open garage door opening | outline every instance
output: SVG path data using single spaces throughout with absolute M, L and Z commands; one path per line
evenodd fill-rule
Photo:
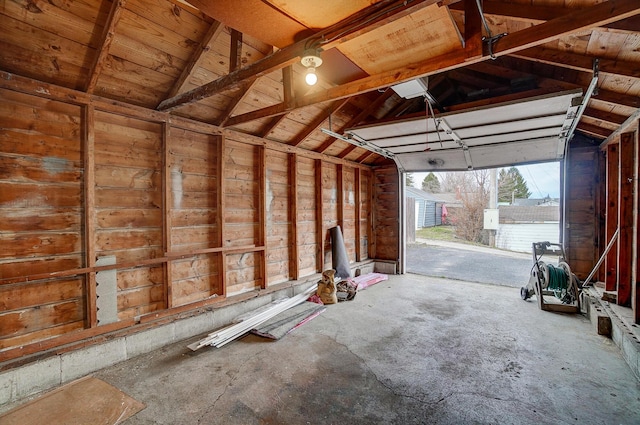
M 532 243 L 543 241 L 560 243 L 560 186 L 561 162 L 551 162 L 464 172 L 417 172 L 404 174 L 405 184 L 406 272 L 470 281 L 520 287 L 526 284 L 532 267 Z

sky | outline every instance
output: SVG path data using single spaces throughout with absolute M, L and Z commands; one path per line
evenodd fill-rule
M 530 198 L 543 198 L 548 195 L 553 198 L 559 198 L 560 194 L 560 162 L 547 163 L 528 165 L 523 165 L 517 166 L 522 176 L 527 181 L 527 186 L 531 194 Z M 420 188 L 423 180 L 428 173 L 412 173 L 414 177 L 415 186 Z

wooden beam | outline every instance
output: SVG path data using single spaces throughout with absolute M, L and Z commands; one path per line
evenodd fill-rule
M 586 123 L 584 122 L 580 122 L 576 129 L 583 133 L 588 134 L 602 140 L 606 139 L 613 131 L 612 130 L 595 125 Z
M 506 17 L 514 20 L 518 20 L 535 24 L 553 19 L 560 16 L 570 14 L 574 12 L 576 8 L 557 6 L 537 5 L 533 5 L 521 3 L 514 3 L 498 1 L 488 1 L 484 0 L 482 4 L 484 16 Z M 602 27 L 634 32 L 640 27 L 640 21 L 637 16 L 609 23 Z M 451 10 L 462 12 L 465 6 L 460 2 L 451 2 L 451 4 L 447 4 Z
M 314 119 L 310 123 L 306 125 L 302 131 L 297 134 L 289 144 L 293 146 L 297 146 L 301 144 L 309 135 L 320 127 L 330 116 L 332 114 L 337 111 L 343 107 L 348 103 L 349 99 L 344 99 L 333 102 L 326 108 Z
M 374 154 L 373 152 L 366 150 L 361 156 L 357 158 L 355 162 L 359 163 L 363 163 L 367 158 Z
M 293 153 L 288 154 L 289 166 L 289 218 L 291 239 L 289 244 L 290 246 L 290 256 L 289 269 L 290 279 L 297 280 L 300 278 L 299 264 L 300 258 L 300 250 L 298 238 L 298 230 L 297 226 L 298 220 L 298 198 L 297 194 L 298 184 L 298 164 L 297 155 Z
M 231 116 L 242 100 L 244 100 L 248 95 L 252 87 L 256 84 L 257 79 L 247 79 L 243 84 L 234 97 L 228 104 L 226 110 L 223 112 L 215 125 L 222 127 L 226 125 Z
M 585 90 L 586 86 L 580 85 L 571 81 L 580 81 L 585 73 L 580 74 L 580 72 L 565 68 L 561 79 L 557 76 L 550 78 L 537 77 L 539 89 L 568 90 L 579 88 Z M 640 97 L 633 95 L 624 93 L 616 92 L 598 87 L 598 92 L 591 97 L 590 101 L 595 102 L 604 102 L 608 104 L 619 105 L 636 109 L 640 107 Z M 529 69 L 528 61 L 511 56 L 508 62 L 509 69 L 504 68 L 509 75 L 526 75 L 525 69 Z M 496 72 L 501 67 L 493 64 L 482 63 L 473 66 L 479 68 L 492 69 Z M 545 64 L 540 64 L 541 67 L 549 67 L 549 72 L 543 73 L 546 75 L 554 75 L 553 66 Z
M 226 178 L 226 168 L 225 164 L 226 150 L 226 141 L 224 136 L 219 138 L 218 149 L 218 154 L 216 159 L 217 163 L 217 178 L 218 182 L 217 187 L 218 192 L 216 194 L 217 199 L 216 220 L 218 224 L 218 247 L 225 247 L 225 236 L 226 231 L 225 220 L 226 202 L 225 198 Z M 227 293 L 226 277 L 227 273 L 227 269 L 226 256 L 225 252 L 220 252 L 218 259 L 218 264 L 220 279 L 221 296 L 226 297 Z
M 172 249 L 171 233 L 172 227 L 172 205 L 171 201 L 172 197 L 172 188 L 171 184 L 172 180 L 171 170 L 172 166 L 171 161 L 171 151 L 168 145 L 170 140 L 170 125 L 166 122 L 162 124 L 162 153 L 163 157 L 162 162 L 162 177 L 162 211 L 163 229 L 162 233 L 163 243 L 163 250 L 166 254 L 171 253 Z M 163 276 L 165 283 L 164 293 L 165 299 L 165 308 L 173 308 L 172 279 L 172 262 L 169 261 L 163 264 Z
M 267 190 L 266 149 L 264 146 L 258 146 L 258 187 L 258 226 L 257 245 L 266 247 L 267 223 Z M 267 257 L 266 249 L 259 254 L 260 255 L 258 267 L 262 282 L 261 289 L 265 289 L 268 285 L 267 280 L 267 269 L 266 265 Z
M 563 36 L 586 30 L 640 14 L 640 3 L 636 0 L 610 0 L 605 2 L 574 11 L 526 29 L 512 33 L 498 40 L 495 44 L 493 50 L 496 55 L 502 55 L 514 53 L 521 50 L 554 41 Z
M 635 132 L 622 133 L 620 140 L 619 165 L 619 188 L 618 221 L 620 230 L 617 272 L 617 304 L 624 306 L 631 306 L 631 290 L 634 279 L 632 263 L 637 260 L 632 257 L 633 251 L 634 216 L 633 205 L 634 190 L 637 186 L 637 181 L 634 174 L 636 152 L 635 151 Z
M 364 120 L 374 111 L 378 110 L 380 106 L 390 98 L 395 92 L 391 89 L 386 89 L 383 94 L 380 95 L 356 116 L 340 128 L 337 132 L 341 133 L 348 129 L 357 125 Z M 337 139 L 331 136 L 321 147 L 322 151 L 323 152 L 330 148 Z M 349 145 L 338 157 L 343 158 L 358 147 L 354 145 Z
M 104 26 L 97 52 L 89 69 L 88 77 L 89 76 L 85 89 L 86 93 L 92 93 L 94 90 L 109 52 L 109 49 L 115 34 L 115 29 L 120 19 L 126 0 L 113 0 L 110 11 Z
M 630 127 L 637 130 L 638 121 L 640 118 L 640 108 L 639 108 L 615 131 L 599 146 L 603 148 L 618 137 L 618 135 L 625 131 L 627 131 Z
M 316 222 L 316 240 L 317 244 L 316 249 L 316 271 L 320 273 L 324 270 L 324 231 L 323 220 L 324 216 L 323 212 L 322 173 L 322 160 L 318 159 L 314 161 L 315 165 L 315 182 L 316 214 L 315 218 Z
M 615 60 L 600 58 L 577 54 L 571 52 L 541 47 L 534 47 L 513 53 L 512 55 L 524 59 L 579 71 L 592 73 L 595 58 L 599 60 L 598 67 L 600 72 L 607 74 L 614 74 L 634 78 L 640 78 L 640 67 L 635 63 L 622 60 Z
M 283 114 L 273 117 L 270 121 L 265 127 L 261 129 L 259 137 L 263 138 L 267 138 L 268 135 L 286 118 L 287 114 L 288 113 L 283 113 Z
M 362 251 L 361 247 L 362 243 L 361 238 L 362 238 L 361 219 L 361 170 L 357 168 L 354 171 L 354 195 L 355 209 L 354 213 L 355 217 L 355 238 L 356 242 L 355 247 L 355 252 L 356 262 L 362 261 Z
M 241 124 L 260 119 L 279 116 L 287 113 L 297 108 L 295 106 L 290 109 L 286 105 L 285 103 L 281 103 L 273 105 L 260 109 L 231 117 L 227 122 L 227 126 L 233 126 Z
M 293 104 L 295 97 L 293 79 L 293 69 L 291 65 L 283 68 L 282 69 L 283 87 L 283 91 L 284 101 L 285 105 L 290 106 Z
M 618 126 L 622 125 L 626 121 L 627 117 L 623 115 L 616 114 L 612 112 L 596 109 L 591 107 L 587 107 L 584 111 L 583 116 L 592 118 L 592 119 L 601 121 Z
M 182 94 L 167 99 L 159 105 L 158 110 L 165 111 L 170 111 L 181 106 L 201 100 L 217 93 L 238 87 L 246 79 L 265 75 L 293 64 L 297 62 L 308 46 L 320 44 L 324 50 L 328 50 L 356 36 L 362 35 L 379 27 L 437 2 L 437 0 L 419 0 L 409 5 L 405 4 L 407 2 L 397 0 L 392 2 L 380 2 L 360 11 L 340 22 L 298 42 L 283 48 L 264 58 L 209 83 Z M 354 19 L 361 16 L 368 17 L 373 13 L 377 14 L 368 21 L 366 26 L 361 26 L 357 21 L 354 25 Z M 207 7 L 206 3 L 198 4 L 202 11 L 206 13 Z
M 606 241 L 607 245 L 618 228 L 618 186 L 619 164 L 619 157 L 618 144 L 612 144 L 607 147 L 606 156 L 606 220 L 605 225 Z M 605 289 L 608 291 L 615 291 L 617 283 L 617 265 L 619 238 L 613 248 L 609 250 L 605 259 Z
M 481 57 L 483 53 L 482 26 L 482 22 L 479 9 L 475 0 L 464 0 L 464 47 L 469 57 Z
M 597 93 L 591 98 L 592 100 L 604 102 L 615 105 L 619 105 L 626 106 L 632 108 L 640 108 L 640 97 L 634 95 L 616 92 L 599 88 Z
M 231 31 L 230 56 L 229 57 L 229 74 L 241 68 L 242 60 L 242 33 L 232 28 Z
M 240 123 L 271 116 L 318 103 L 341 99 L 421 77 L 443 72 L 483 61 L 491 57 L 486 46 L 483 56 L 470 58 L 464 48 L 452 51 L 409 66 L 384 72 L 310 94 L 296 100 L 295 106 L 289 107 L 283 103 L 254 111 L 235 117 Z M 497 57 L 511 54 L 521 50 L 556 40 L 564 36 L 631 16 L 640 14 L 640 4 L 635 0 L 612 0 L 576 11 L 567 16 L 562 16 L 538 25 L 510 34 L 500 39 L 493 47 L 493 55 Z
M 353 150 L 357 149 L 357 146 L 355 145 L 350 145 L 338 154 L 338 158 L 344 158 L 350 154 Z
M 304 44 L 297 43 L 289 47 L 278 51 L 251 64 L 204 85 L 165 100 L 158 106 L 158 110 L 163 111 L 170 111 L 182 106 L 210 97 L 218 93 L 240 87 L 248 78 L 257 78 L 268 74 L 298 61 L 304 50 Z
M 172 98 L 182 91 L 189 78 L 200 64 L 205 54 L 211 50 L 213 43 L 225 27 L 221 22 L 214 21 L 200 42 L 198 47 L 196 47 L 182 71 L 180 76 L 175 82 L 172 88 L 167 95 L 167 98 Z
M 84 235 L 85 267 L 94 268 L 96 264 L 96 251 L 95 247 L 96 235 L 95 181 L 95 111 L 92 105 L 87 105 L 82 108 L 82 122 L 83 164 L 84 171 L 83 175 L 84 217 Z M 97 326 L 97 309 L 96 272 L 90 272 L 86 278 L 86 327 L 92 328 Z

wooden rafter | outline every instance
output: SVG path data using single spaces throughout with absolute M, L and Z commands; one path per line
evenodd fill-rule
M 330 27 L 289 46 L 285 47 L 262 59 L 209 83 L 185 93 L 167 99 L 159 105 L 158 110 L 165 111 L 170 111 L 181 106 L 212 96 L 217 93 L 238 87 L 248 78 L 259 77 L 293 64 L 297 62 L 309 45 L 325 40 L 321 44 L 322 48 L 327 50 L 358 36 L 401 18 L 430 5 L 435 4 L 439 0 L 418 0 L 408 5 L 403 1 L 382 2 L 377 3 Z M 374 13 L 376 14 L 365 26 L 359 25 L 358 20 Z M 206 13 L 207 9 L 206 2 L 197 4 L 200 9 Z
M 174 84 L 170 92 L 168 93 L 167 98 L 175 96 L 182 91 L 187 81 L 194 71 L 199 65 L 205 53 L 210 50 L 214 41 L 222 31 L 224 27 L 220 22 L 214 21 L 200 42 L 198 47 L 193 52 L 186 65 L 183 69 L 181 74 Z
M 285 113 L 278 116 L 273 117 L 267 125 L 263 128 L 262 129 L 260 133 L 260 137 L 265 138 L 286 118 L 287 114 Z
M 115 30 L 125 5 L 126 0 L 114 0 L 111 7 L 107 20 L 104 26 L 100 41 L 100 43 L 89 71 L 89 78 L 86 85 L 85 90 L 88 93 L 93 93 L 109 52 L 109 49 L 114 38 Z
M 595 137 L 603 140 L 610 136 L 613 131 L 596 125 L 595 125 L 582 122 L 578 124 L 577 129 L 581 132 Z
M 343 107 L 348 103 L 348 99 L 344 100 L 340 100 L 333 102 L 318 115 L 313 121 L 306 125 L 304 129 L 296 135 L 290 143 L 291 145 L 296 146 L 300 145 L 309 135 L 320 127 L 330 116 L 332 114 L 337 111 Z
M 363 163 L 364 161 L 372 155 L 374 155 L 374 152 L 373 152 L 366 150 L 362 155 L 355 160 L 355 162 L 359 163 Z
M 465 50 L 461 49 L 438 56 L 407 67 L 392 70 L 357 80 L 300 98 L 292 107 L 282 103 L 234 117 L 236 124 L 275 115 L 292 110 L 319 103 L 345 98 L 413 79 L 481 62 L 491 57 L 485 45 L 485 51 L 482 57 L 470 58 Z M 493 55 L 497 57 L 511 54 L 520 50 L 544 44 L 570 34 L 640 14 L 640 3 L 635 0 L 611 0 L 569 14 L 503 37 L 493 47 Z
M 527 66 L 527 61 L 513 56 L 509 57 L 508 68 L 496 65 L 495 62 L 489 63 L 487 62 L 475 65 L 473 69 L 481 69 L 487 72 L 502 73 L 513 78 L 519 76 L 530 75 L 530 67 Z M 591 101 L 602 102 L 619 105 L 632 108 L 640 108 L 640 97 L 599 88 L 597 93 L 591 97 Z M 562 79 L 554 78 L 537 78 L 539 88 L 544 89 L 551 87 L 563 89 L 571 89 L 580 88 L 585 89 L 585 87 L 575 82 L 580 80 L 579 76 L 579 72 L 572 69 L 564 68 Z M 553 66 L 545 64 L 538 64 L 537 67 L 549 67 L 549 71 L 539 72 L 540 75 L 556 75 L 559 73 L 553 71 Z
M 591 118 L 618 126 L 622 125 L 626 121 L 627 117 L 625 116 L 602 110 L 593 108 L 591 107 L 587 107 L 584 112 L 583 115 Z
M 282 68 L 283 85 L 283 89 L 284 103 L 287 105 L 291 105 L 295 98 L 294 88 L 293 81 L 293 70 L 291 65 L 286 67 Z
M 599 89 L 597 93 L 592 98 L 593 100 L 605 102 L 607 103 L 621 105 L 632 108 L 640 108 L 640 97 L 632 95 L 615 92 L 609 90 Z
M 464 0 L 464 10 L 465 14 L 464 27 L 464 47 L 470 57 L 481 57 L 483 52 L 482 37 L 482 23 L 480 13 L 475 0 Z
M 229 73 L 233 72 L 241 68 L 242 60 L 242 40 L 243 38 L 242 33 L 234 29 L 231 29 L 231 41 L 230 45 L 229 66 Z
M 256 82 L 258 78 L 246 80 L 236 94 L 236 95 L 229 103 L 225 111 L 217 121 L 216 125 L 224 127 L 231 116 L 241 101 L 247 97 L 251 89 Z
M 593 72 L 593 64 L 596 57 L 590 57 L 569 52 L 539 47 L 535 47 L 514 53 L 513 56 L 528 60 L 581 71 L 588 72 Z M 636 63 L 628 62 L 619 60 L 599 59 L 598 67 L 600 72 L 620 75 L 635 78 L 640 78 L 640 69 Z
M 338 132 L 343 132 L 347 129 L 355 126 L 366 119 L 372 112 L 376 110 L 396 92 L 388 88 L 384 93 L 379 96 L 357 115 L 338 130 Z M 334 137 L 330 137 L 321 147 L 321 152 L 323 152 L 330 148 L 337 139 Z M 343 158 L 355 149 L 356 145 L 349 145 L 338 157 Z M 339 156 L 343 154 L 344 152 L 344 156 Z
M 535 5 L 497 1 L 484 1 L 482 5 L 485 16 L 493 16 L 507 18 L 536 24 L 542 22 L 554 19 L 559 16 L 574 12 L 577 9 L 559 6 Z M 629 31 L 636 31 L 640 26 L 640 20 L 638 16 L 631 17 L 602 25 L 602 27 Z M 458 12 L 464 11 L 464 3 L 460 1 L 454 1 L 447 4 L 449 8 Z
M 338 157 L 342 159 L 344 158 L 356 149 L 358 147 L 355 145 L 349 145 L 349 146 L 341 151 L 337 156 Z

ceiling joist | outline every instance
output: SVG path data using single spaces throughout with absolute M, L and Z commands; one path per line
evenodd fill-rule
M 85 90 L 89 94 L 93 93 L 105 62 L 109 53 L 109 49 L 115 34 L 115 30 L 125 5 L 125 0 L 114 0 L 111 7 L 107 20 L 104 26 L 96 56 L 95 56 L 89 72 L 89 78 L 86 85 Z
M 593 60 L 598 59 L 598 66 L 599 72 L 611 74 L 616 74 L 633 78 L 640 78 L 640 68 L 634 63 L 621 60 L 614 60 L 603 58 L 590 57 L 569 52 L 539 47 L 537 47 L 515 52 L 512 56 L 524 59 L 585 72 L 593 72 Z
M 221 22 L 214 21 L 201 41 L 198 46 L 193 52 L 187 63 L 183 69 L 181 74 L 166 97 L 170 98 L 182 92 L 188 80 L 199 65 L 205 55 L 211 48 L 212 44 L 223 30 L 224 26 Z
M 380 26 L 407 15 L 419 9 L 436 3 L 438 0 L 416 0 L 408 4 L 403 1 L 383 2 L 377 3 L 357 13 L 353 16 L 311 36 L 277 51 L 270 55 L 243 68 L 239 69 L 211 82 L 182 94 L 167 99 L 159 105 L 158 110 L 167 112 L 184 105 L 198 101 L 223 91 L 239 87 L 248 78 L 259 77 L 293 64 L 297 62 L 307 48 L 313 44 L 327 50 L 354 37 L 376 29 Z M 360 16 L 364 18 L 370 15 L 374 15 L 366 25 L 358 24 Z M 205 13 L 207 9 L 206 3 L 198 4 Z M 381 11 L 381 5 L 391 4 Z
M 297 99 L 295 105 L 289 106 L 282 104 L 275 105 L 234 117 L 229 121 L 240 123 L 275 115 L 314 104 L 340 99 L 393 85 L 416 78 L 430 75 L 484 61 L 490 57 L 488 48 L 482 57 L 469 58 L 466 51 L 461 49 L 438 56 L 411 66 L 389 71 L 338 86 Z M 493 53 L 496 57 L 506 55 L 555 40 L 566 35 L 586 29 L 599 26 L 632 16 L 640 14 L 640 3 L 636 0 L 611 0 L 606 3 L 602 3 L 561 16 L 541 24 L 504 36 L 493 45 Z

